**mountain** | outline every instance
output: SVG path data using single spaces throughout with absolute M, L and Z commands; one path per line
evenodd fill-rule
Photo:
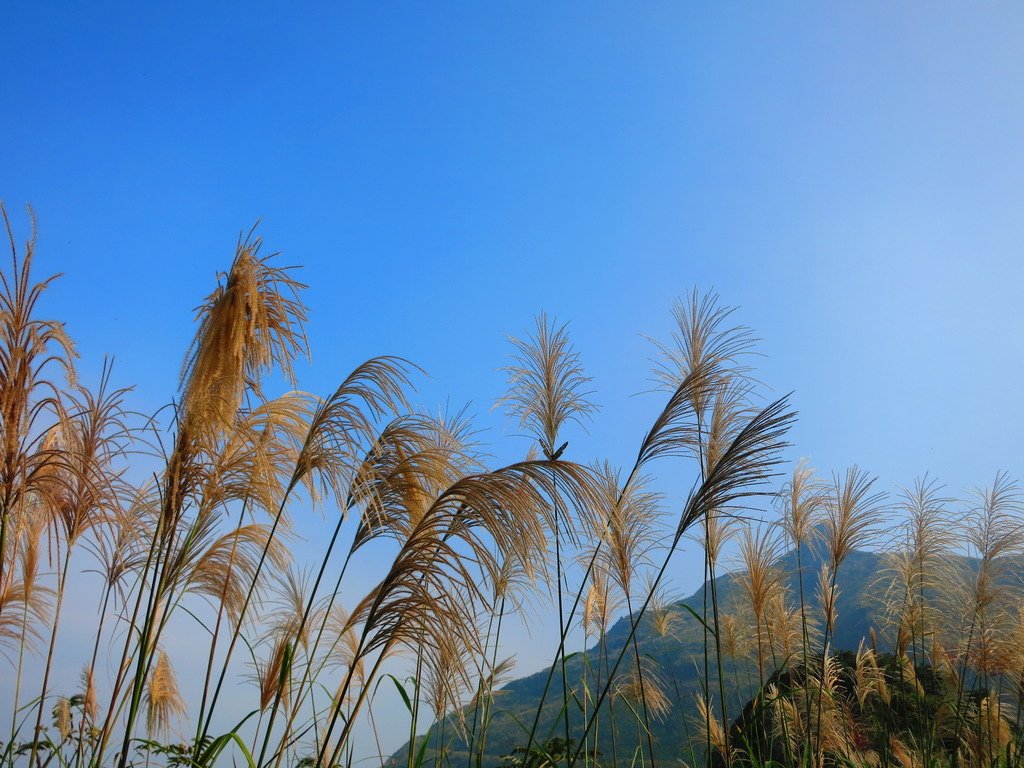
M 672 635 L 660 636 L 647 616 L 637 630 L 637 645 L 645 675 L 652 661 L 671 710 L 651 722 L 655 757 L 661 761 L 682 758 L 691 763 L 690 756 L 682 751 L 690 733 L 695 739 L 696 695 L 702 691 L 701 679 L 708 680 L 712 700 L 719 701 L 719 688 L 713 648 L 705 679 L 704 652 L 705 633 L 699 617 L 704 615 L 705 592 L 711 588 L 711 581 L 674 607 L 679 619 Z M 838 594 L 834 648 L 855 650 L 874 625 L 878 575 L 885 571 L 880 554 L 854 550 L 842 564 L 837 578 Z M 525 746 L 550 671 L 546 669 L 513 681 L 496 691 L 485 746 L 485 766 L 492 766 L 518 746 Z M 595 726 L 602 763 L 622 765 L 632 764 L 638 745 L 648 748 L 628 698 L 620 695 L 609 708 L 607 701 Z M 472 724 L 475 713 L 471 706 L 430 729 L 426 753 L 429 757 L 443 742 L 452 765 L 470 765 L 467 748 L 460 736 L 459 720 Z M 743 659 L 725 662 L 723 669 L 730 716 L 740 710 L 756 689 L 758 677 L 756 664 Z M 534 740 L 535 745 L 563 735 L 561 672 L 554 672 Z M 594 687 L 597 664 L 604 658 L 600 642 L 568 659 L 566 676 L 572 689 L 582 692 L 585 686 Z M 806 605 L 817 606 L 817 583 L 822 561 L 812 550 L 801 551 Z M 722 613 L 729 613 L 744 600 L 734 575 L 722 575 L 714 581 Z M 613 665 L 629 636 L 630 621 L 622 617 L 607 632 L 603 641 Z M 795 550 L 778 560 L 791 605 L 796 603 L 800 588 Z M 586 721 L 580 705 L 570 702 L 571 739 L 580 738 Z M 635 661 L 634 651 L 627 648 L 616 680 L 628 678 Z M 405 765 L 408 759 L 408 744 L 393 755 L 394 765 Z M 616 728 L 610 727 L 614 715 Z M 797 616 L 795 630 L 800 631 Z

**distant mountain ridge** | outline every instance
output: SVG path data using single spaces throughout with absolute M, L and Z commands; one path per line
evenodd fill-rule
M 701 623 L 687 608 L 702 616 L 705 591 L 710 589 L 710 580 L 689 597 L 673 605 L 680 607 L 678 626 L 673 636 L 662 637 L 654 632 L 649 617 L 645 617 L 636 634 L 641 657 L 654 661 L 660 669 L 662 686 L 671 703 L 671 712 L 651 723 L 656 759 L 673 760 L 682 757 L 679 746 L 686 743 L 686 727 L 692 729 L 696 695 L 702 690 L 704 633 Z M 879 581 L 886 571 L 882 555 L 877 553 L 855 550 L 844 561 L 838 573 L 837 620 L 832 648 L 854 651 L 875 625 Z M 500 757 L 525 744 L 550 669 L 546 668 L 510 682 L 496 692 L 492 706 L 493 717 L 486 738 L 485 765 L 496 765 Z M 623 701 L 614 711 L 618 743 L 612 743 L 611 714 L 605 705 L 598 723 L 599 745 L 603 760 L 612 765 L 614 754 L 619 765 L 631 764 L 638 744 L 637 720 Z M 745 662 L 725 663 L 729 712 L 735 714 L 756 690 L 756 665 Z M 560 670 L 555 670 L 534 742 L 565 735 L 561 715 L 562 687 Z M 823 562 L 820 554 L 805 548 L 801 553 L 806 605 L 816 606 L 818 577 Z M 777 560 L 792 604 L 800 598 L 796 551 L 790 551 Z M 587 658 L 595 665 L 599 654 L 599 643 L 573 656 L 567 662 L 567 676 L 571 687 L 580 687 Z M 454 721 L 444 727 L 448 755 L 453 766 L 468 765 L 468 753 Z M 613 664 L 629 635 L 630 621 L 623 616 L 604 635 L 608 655 Z M 724 614 L 742 598 L 733 573 L 716 577 L 718 600 Z M 571 736 L 578 739 L 586 723 L 578 706 L 570 703 Z M 712 648 L 708 683 L 713 701 L 718 701 L 718 684 Z M 437 724 L 430 732 L 429 756 L 438 745 L 441 729 Z M 406 744 L 391 759 L 404 766 L 409 751 Z M 619 677 L 631 669 L 632 652 L 627 652 L 619 671 Z M 473 722 L 473 710 L 469 706 L 461 713 L 466 722 Z M 590 672 L 587 684 L 595 684 Z

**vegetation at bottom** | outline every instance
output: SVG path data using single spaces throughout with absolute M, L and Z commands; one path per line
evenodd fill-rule
M 295 372 L 308 352 L 303 283 L 250 231 L 197 311 L 195 335 L 159 412 L 139 413 L 108 362 L 96 381 L 82 381 L 77 353 L 64 322 L 43 312 L 52 278 L 34 277 L 35 221 L 26 239 L 1 205 L 11 257 L 0 279 L 0 645 L 3 658 L 0 765 L 33 768 L 242 765 L 252 768 L 344 766 L 656 766 L 1018 766 L 1024 691 L 1024 517 L 1018 486 L 1006 475 L 957 499 L 928 477 L 889 493 L 860 467 L 821 475 L 803 463 L 787 466 L 787 434 L 796 417 L 787 397 L 773 399 L 755 375 L 755 338 L 715 296 L 692 291 L 672 306 L 673 333 L 656 348 L 651 422 L 637 426 L 627 467 L 588 458 L 584 426 L 599 416 L 590 379 L 565 327 L 540 314 L 530 334 L 512 339 L 507 391 L 498 402 L 526 438 L 484 447 L 470 417 L 415 406 L 416 365 L 393 355 L 360 362 L 328 393 L 302 392 Z M 539 613 L 557 620 L 550 666 L 515 681 L 508 627 Z M 672 564 L 697 556 L 705 586 L 686 600 L 673 597 Z M 406 718 L 380 717 L 382 692 L 404 704 Z M 296 547 L 298 516 L 320 533 Z M 88 620 L 66 621 L 71 601 Z M 518 457 L 495 466 L 493 454 Z

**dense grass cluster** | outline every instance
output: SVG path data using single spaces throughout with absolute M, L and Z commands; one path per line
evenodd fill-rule
M 494 764 L 487 738 L 511 664 L 502 654 L 501 629 L 528 602 L 548 601 L 560 629 L 546 683 L 509 763 L 655 765 L 666 745 L 655 745 L 657 721 L 680 716 L 687 736 L 671 747 L 688 765 L 1016 764 L 1024 649 L 1018 566 L 1024 546 L 1015 487 L 1003 477 L 964 509 L 925 482 L 895 501 L 877 492 L 869 475 L 855 468 L 825 483 L 800 464 L 779 493 L 771 490 L 793 416 L 785 399 L 768 402 L 748 368 L 753 339 L 714 298 L 693 294 L 675 305 L 676 334 L 659 346 L 662 407 L 626 469 L 570 461 L 565 426 L 593 417 L 586 375 L 564 329 L 541 316 L 532 335 L 514 344 L 504 408 L 533 440 L 527 456 L 505 467 L 490 467 L 467 418 L 430 415 L 409 405 L 417 368 L 399 357 L 362 362 L 330 394 L 268 393 L 269 382 L 294 382 L 293 363 L 307 352 L 302 285 L 250 236 L 241 240 L 229 269 L 200 307 L 173 407 L 151 417 L 130 412 L 128 391 L 111 387 L 109 368 L 93 388 L 77 380 L 75 350 L 60 321 L 38 318 L 37 304 L 48 283 L 31 277 L 34 237 L 20 247 L 4 210 L 12 260 L 0 283 L 0 642 L 11 721 L 0 745 L 4 766 L 247 765 L 251 768 L 351 765 L 358 722 L 380 733 L 372 704 L 381 684 L 397 686 L 408 709 L 408 747 L 397 763 Z M 848 657 L 834 652 L 838 577 L 852 551 L 886 543 L 891 551 L 878 581 L 878 632 Z M 685 620 L 701 626 L 703 694 L 685 703 L 672 675 L 640 648 L 640 635 L 670 637 Z M 665 597 L 668 566 L 684 544 L 696 541 L 710 582 L 701 609 L 685 614 Z M 289 542 L 293 511 L 323 510 L 322 557 L 311 563 L 292 563 Z M 60 621 L 70 577 L 96 590 L 96 625 L 69 630 Z M 369 592 L 357 593 L 345 576 L 372 544 L 389 555 Z M 682 507 L 668 510 L 651 473 L 663 466 L 694 480 Z M 61 642 L 80 645 L 89 638 L 79 680 L 53 679 L 54 657 Z M 178 659 L 169 640 L 184 620 L 204 637 L 204 656 Z M 736 552 L 741 605 L 718 600 L 729 552 Z M 198 665 L 203 684 L 195 700 L 185 700 L 174 668 L 179 664 Z M 245 711 L 223 712 L 226 689 L 250 692 Z M 625 616 L 627 631 L 614 647 L 604 640 L 616 616 Z M 796 587 L 778 563 L 785 548 L 796 552 Z M 581 630 L 596 649 L 581 657 L 567 644 Z M 813 550 L 820 569 L 806 575 L 802 558 Z M 745 707 L 736 706 L 737 690 L 752 694 Z

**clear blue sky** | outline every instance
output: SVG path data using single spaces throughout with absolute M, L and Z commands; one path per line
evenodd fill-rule
M 779 392 L 792 391 L 801 415 L 792 452 L 829 471 L 859 461 L 891 488 L 929 470 L 955 489 L 988 482 L 999 468 L 1024 476 L 1022 377 L 1024 370 L 1024 6 L 1017 4 L 871 3 L 741 4 L 651 3 L 281 4 L 50 4 L 6 2 L 0 27 L 0 195 L 12 210 L 31 202 L 40 221 L 39 270 L 66 272 L 46 305 L 67 320 L 90 372 L 107 352 L 118 356 L 117 381 L 139 384 L 138 406 L 153 409 L 169 400 L 192 329 L 190 312 L 230 261 L 237 234 L 262 216 L 266 246 L 305 268 L 314 362 L 301 372 L 304 388 L 325 393 L 357 362 L 378 352 L 406 355 L 432 372 L 420 396 L 427 406 L 472 404 L 504 457 L 500 434 L 514 430 L 489 407 L 502 392 L 505 333 L 520 333 L 541 308 L 569 322 L 604 409 L 574 455 L 628 461 L 658 402 L 631 394 L 647 389 L 650 346 L 637 334 L 667 335 L 671 300 L 691 287 L 714 288 L 763 339 L 760 377 Z

